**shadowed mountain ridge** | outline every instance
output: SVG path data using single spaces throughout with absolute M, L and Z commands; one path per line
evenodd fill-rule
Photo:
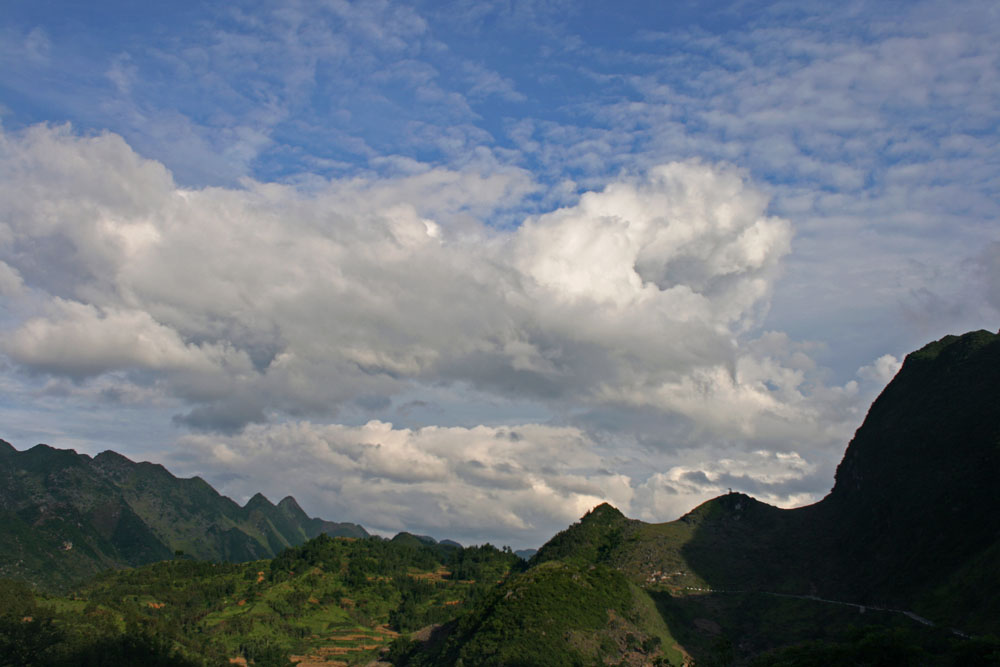
M 109 449 L 94 457 L 41 444 L 21 452 L 5 441 L 0 441 L 0 575 L 26 580 L 48 588 L 62 589 L 104 569 L 138 565 L 179 556 L 210 560 L 244 561 L 270 557 L 323 533 L 335 536 L 364 537 L 369 534 L 357 524 L 331 522 L 308 517 L 291 496 L 276 505 L 258 493 L 243 507 L 219 493 L 201 478 L 176 478 L 160 464 L 133 461 Z
M 657 525 L 630 519 L 605 502 L 545 544 L 529 561 L 527 573 L 513 576 L 492 599 L 467 618 L 442 631 L 444 638 L 414 651 L 409 664 L 503 664 L 506 659 L 522 660 L 508 646 L 542 646 L 559 660 L 527 659 L 522 664 L 586 664 L 610 660 L 629 665 L 664 664 L 696 659 L 699 664 L 770 664 L 765 652 L 815 641 L 801 650 L 807 661 L 772 664 L 823 664 L 830 656 L 865 655 L 865 651 L 883 651 L 882 655 L 924 655 L 919 664 L 966 664 L 953 658 L 980 645 L 956 645 L 952 627 L 977 635 L 1000 635 L 1000 495 L 995 490 L 1000 471 L 1000 335 L 979 331 L 938 340 L 907 356 L 899 372 L 874 403 L 849 444 L 829 496 L 810 506 L 785 511 L 739 492 L 708 500 L 677 520 Z M 598 595 L 593 573 L 603 570 L 624 575 L 630 587 L 612 577 Z M 561 603 L 571 624 L 552 623 Z M 657 618 L 651 617 L 644 599 L 657 608 Z M 809 663 L 808 655 L 827 657 Z

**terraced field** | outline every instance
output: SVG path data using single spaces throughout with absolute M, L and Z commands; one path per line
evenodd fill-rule
M 304 665 L 357 665 L 378 660 L 398 637 L 423 636 L 417 631 L 452 619 L 521 561 L 511 553 L 490 547 L 440 548 L 408 541 L 401 543 L 379 539 L 349 540 L 324 536 L 285 552 L 273 560 L 238 564 L 211 563 L 177 560 L 106 574 L 69 597 L 33 599 L 19 618 L 30 616 L 64 631 L 53 638 L 56 648 L 70 655 L 102 642 L 117 642 L 128 647 L 154 636 L 153 649 L 196 664 L 234 664 L 285 665 L 291 660 Z

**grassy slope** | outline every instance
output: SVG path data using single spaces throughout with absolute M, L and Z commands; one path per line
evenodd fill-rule
M 549 560 L 511 578 L 498 588 L 471 613 L 444 629 L 447 635 L 428 651 L 412 655 L 403 663 L 415 665 L 599 665 L 610 659 L 623 665 L 680 664 L 682 656 L 650 597 L 620 573 L 605 566 L 588 566 Z

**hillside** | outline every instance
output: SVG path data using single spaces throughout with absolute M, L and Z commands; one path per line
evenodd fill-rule
M 981 331 L 960 336 L 948 336 L 908 356 L 897 376 L 873 404 L 866 419 L 851 442 L 836 475 L 836 483 L 830 495 L 819 504 L 839 558 L 836 582 L 829 591 L 862 599 L 880 599 L 912 606 L 926 615 L 966 627 L 1000 633 L 1000 592 L 996 553 L 1000 543 L 1000 493 L 996 493 L 1000 463 L 1000 336 Z
M 206 560 L 245 561 L 272 557 L 287 547 L 297 545 L 322 533 L 362 538 L 368 533 L 357 524 L 335 523 L 308 517 L 291 496 L 275 505 L 258 493 L 243 507 L 218 493 L 201 478 L 179 479 L 157 464 L 137 463 L 109 450 L 94 457 L 41 445 L 19 452 L 6 442 L 0 440 L 0 576 L 24 580 L 50 589 L 63 589 L 108 568 L 139 565 L 180 556 Z
M 397 650 L 401 634 L 447 620 L 466 605 L 483 597 L 521 561 L 513 553 L 488 546 L 467 548 L 402 540 L 335 538 L 322 535 L 301 546 L 287 549 L 274 559 L 240 564 L 182 560 L 166 561 L 133 569 L 106 572 L 65 598 L 35 595 L 23 583 L 0 580 L 0 665 L 229 665 L 234 658 L 258 665 L 288 665 L 290 659 L 316 664 L 366 664 L 383 652 Z
M 630 519 L 605 503 L 545 544 L 529 562 L 529 571 L 511 578 L 497 596 L 443 633 L 448 639 L 413 649 L 413 664 L 452 664 L 460 656 L 466 664 L 504 664 L 498 636 L 511 646 L 547 646 L 544 656 L 514 661 L 518 664 L 673 664 L 694 659 L 700 664 L 769 664 L 829 664 L 835 657 L 866 664 L 989 664 L 1000 656 L 996 642 L 962 639 L 962 635 L 1000 635 L 1000 495 L 995 490 L 1000 467 L 1000 336 L 983 331 L 941 339 L 908 356 L 896 378 L 883 390 L 849 445 L 830 494 L 816 505 L 787 511 L 735 492 L 709 500 L 676 521 L 653 525 Z M 608 639 L 600 651 L 577 641 L 580 621 L 559 619 L 586 619 L 587 632 L 596 637 L 613 637 L 623 617 L 630 623 L 631 649 Z M 666 633 L 640 629 L 655 627 L 638 609 L 654 607 Z M 587 578 L 595 572 L 608 572 L 598 588 Z

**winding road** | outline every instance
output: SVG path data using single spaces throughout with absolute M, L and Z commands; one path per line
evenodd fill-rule
M 899 609 L 827 599 L 812 595 L 803 595 L 762 591 L 736 590 L 728 590 L 692 587 L 683 587 L 687 590 L 716 593 L 736 593 L 743 594 L 754 593 L 779 597 L 807 600 L 818 602 L 848 606 L 856 608 L 862 613 L 869 609 L 879 611 L 902 614 L 919 623 L 931 627 L 937 627 L 936 623 L 911 611 Z M 955 628 L 948 628 L 954 635 L 964 638 L 970 638 L 970 635 Z

